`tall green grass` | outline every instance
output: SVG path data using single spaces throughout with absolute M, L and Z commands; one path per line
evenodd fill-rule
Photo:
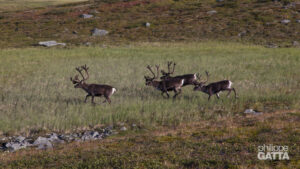
M 33 128 L 55 130 L 66 130 L 78 127 L 100 124 L 110 125 L 121 122 L 138 124 L 147 126 L 164 125 L 177 125 L 183 122 L 191 122 L 201 118 L 215 118 L 243 112 L 245 108 L 253 108 L 259 111 L 271 112 L 277 109 L 299 109 L 300 68 L 299 49 L 268 49 L 258 46 L 243 45 L 232 43 L 227 44 L 214 42 L 208 43 L 146 43 L 117 47 L 81 47 L 69 49 L 45 48 L 8 49 L 0 50 L 0 131 L 6 132 L 13 131 L 25 131 Z M 204 78 L 204 71 L 208 70 L 211 74 L 209 82 L 227 79 L 233 80 L 233 86 L 237 91 L 239 98 L 235 100 L 232 93 L 231 98 L 226 98 L 225 94 L 221 94 L 221 99 L 217 100 L 214 96 L 209 103 L 205 94 L 192 91 L 192 87 L 185 87 L 182 93 L 175 101 L 162 98 L 159 91 L 151 87 L 145 86 L 144 75 L 150 75 L 146 68 L 148 64 L 152 65 L 158 64 L 165 69 L 168 60 L 177 62 L 175 74 L 193 73 L 200 72 Z M 95 98 L 97 105 L 83 102 L 86 94 L 83 90 L 74 88 L 69 78 L 77 73 L 74 68 L 85 63 L 90 67 L 89 71 L 90 75 L 88 83 L 94 83 L 109 84 L 117 88 L 117 92 L 111 97 L 112 104 L 103 104 L 104 98 Z

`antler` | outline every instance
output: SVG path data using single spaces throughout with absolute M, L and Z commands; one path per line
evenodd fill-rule
M 151 79 L 153 79 L 157 78 L 155 76 L 155 74 L 152 70 L 150 65 L 147 65 L 147 69 L 149 69 L 149 71 L 153 74 L 153 78 Z
M 173 74 L 175 69 L 176 63 L 174 61 L 173 66 L 173 70 L 171 74 Z
M 210 72 L 206 71 L 205 70 L 206 76 L 207 77 L 205 82 L 202 83 L 206 83 L 208 81 L 209 77 L 209 73 Z
M 87 80 L 89 77 L 88 69 L 89 69 L 86 65 L 85 63 L 85 65 L 80 67 L 84 70 L 85 70 L 85 71 L 87 75 L 87 77 L 83 80 Z
M 207 77 L 206 80 L 202 82 L 200 81 L 202 76 L 201 74 L 196 74 L 197 77 L 198 79 L 197 81 L 194 82 L 194 85 L 198 86 L 196 85 L 205 84 L 208 81 L 209 78 L 209 72 L 208 71 L 205 71 Z M 198 81 L 199 80 L 199 81 Z
M 81 81 L 78 79 L 78 75 L 75 75 L 74 80 L 71 76 L 70 79 L 73 83 L 74 84 L 79 83 Z
M 170 66 L 172 65 L 172 61 L 168 61 L 168 72 L 170 75 Z
M 159 65 L 155 65 L 157 70 L 157 74 L 156 78 L 159 77 Z
M 161 72 L 163 75 L 164 76 L 169 76 L 174 73 L 176 63 L 175 62 L 173 63 L 172 61 L 169 61 L 167 62 L 168 66 L 168 72 L 166 72 L 163 70 L 161 70 Z M 173 64 L 173 69 L 171 73 L 171 68 L 172 62 Z
M 80 80 L 79 81 L 78 76 L 77 74 L 73 80 L 71 76 L 70 80 L 75 84 L 75 83 L 79 83 L 88 79 L 89 78 L 88 69 L 89 69 L 86 65 L 82 65 L 84 66 L 76 67 L 75 70 L 79 72 L 82 77 L 82 80 Z M 84 70 L 86 72 L 87 76 L 88 77 L 84 77 L 83 73 L 82 75 L 82 70 Z

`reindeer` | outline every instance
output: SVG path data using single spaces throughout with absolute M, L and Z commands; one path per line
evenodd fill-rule
M 174 61 L 174 63 L 172 62 L 168 62 L 167 65 L 168 63 L 168 72 L 166 72 L 163 70 L 161 70 L 161 72 L 163 76 L 162 76 L 159 78 L 163 80 L 175 78 L 184 79 L 184 83 L 183 86 L 190 85 L 195 85 L 200 83 L 197 80 L 199 79 L 199 75 L 198 77 L 197 73 L 193 74 L 186 74 L 173 77 L 171 76 L 174 72 L 176 64 Z M 171 67 L 172 64 L 173 63 L 173 71 L 172 69 L 172 72 L 170 67 Z
M 73 80 L 72 76 L 70 79 L 73 83 L 74 84 L 74 88 L 80 88 L 84 90 L 84 91 L 88 93 L 85 98 L 84 102 L 86 103 L 88 97 L 91 96 L 92 98 L 92 103 L 95 104 L 94 99 L 94 97 L 99 97 L 103 95 L 104 96 L 106 100 L 102 103 L 105 103 L 107 100 L 109 104 L 111 103 L 110 96 L 111 96 L 116 92 L 116 88 L 113 88 L 112 86 L 101 84 L 88 84 L 84 82 L 89 78 L 88 70 L 89 68 L 85 65 L 83 66 L 74 68 L 80 73 L 81 77 L 82 75 L 82 80 L 80 80 L 78 79 L 78 75 L 75 76 Z M 86 71 L 87 77 L 84 77 L 82 73 L 82 70 Z
M 215 94 L 219 100 L 219 92 L 228 90 L 227 98 L 228 97 L 233 89 L 235 96 L 235 98 L 237 98 L 235 89 L 231 87 L 232 83 L 230 80 L 225 80 L 212 83 L 211 83 L 207 85 L 204 84 L 208 81 L 209 75 L 209 74 L 206 70 L 206 74 L 207 78 L 206 81 L 202 82 L 198 83 L 200 84 L 195 84 L 194 91 L 201 91 L 209 95 L 208 100 L 210 100 L 210 97 Z M 200 76 L 199 80 L 201 78 Z
M 181 92 L 181 87 L 182 87 L 184 83 L 184 79 L 174 78 L 160 81 L 156 80 L 159 76 L 159 66 L 157 65 L 156 64 L 157 74 L 156 76 L 154 72 L 153 72 L 150 66 L 148 64 L 147 68 L 153 75 L 153 77 L 152 78 L 148 76 L 144 76 L 144 77 L 146 81 L 146 85 L 148 86 L 152 86 L 158 90 L 159 90 L 163 93 L 160 94 L 164 97 L 164 93 L 166 93 L 167 97 L 168 98 L 169 98 L 169 94 L 168 91 L 174 91 L 175 95 L 173 97 L 174 100 Z

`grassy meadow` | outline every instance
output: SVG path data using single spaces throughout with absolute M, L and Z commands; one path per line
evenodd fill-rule
M 265 113 L 269 113 L 279 110 L 299 110 L 300 84 L 300 64 L 299 49 L 269 49 L 257 46 L 228 43 L 209 42 L 207 43 L 145 43 L 129 45 L 106 47 L 81 47 L 68 49 L 52 48 L 48 49 L 42 48 L 7 49 L 0 50 L 0 117 L 0 131 L 4 133 L 27 132 L 31 130 L 66 131 L 71 129 L 99 125 L 113 125 L 121 123 L 130 124 L 134 123 L 144 127 L 167 126 L 177 126 L 183 123 L 194 122 L 201 119 L 215 119 L 219 117 L 223 117 L 239 115 L 248 107 Z M 220 101 L 215 96 L 208 102 L 207 95 L 200 92 L 193 92 L 191 87 L 184 87 L 182 93 L 175 101 L 162 98 L 160 92 L 153 88 L 145 85 L 144 75 L 151 75 L 146 68 L 148 64 L 153 65 L 158 64 L 166 70 L 166 61 L 173 61 L 177 63 L 175 74 L 200 73 L 205 77 L 204 73 L 205 69 L 211 73 L 209 82 L 227 79 L 231 80 L 239 98 L 235 100 L 232 93 L 230 98 L 225 98 L 225 93 L 221 94 Z M 89 97 L 88 103 L 83 102 L 86 94 L 83 90 L 74 88 L 69 78 L 77 73 L 74 68 L 84 64 L 88 64 L 90 76 L 88 83 L 110 84 L 118 90 L 111 98 L 113 104 L 102 103 L 105 98 L 95 98 L 96 106 L 91 105 Z

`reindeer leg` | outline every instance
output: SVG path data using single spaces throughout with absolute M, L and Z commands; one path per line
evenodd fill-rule
M 232 89 L 228 89 L 227 88 L 228 92 L 227 96 L 228 98 L 231 92 L 231 90 L 234 90 Z
M 165 92 L 167 95 L 168 100 L 170 96 L 169 97 L 168 91 Z
M 216 93 L 217 98 L 220 99 L 219 94 L 220 93 Z
M 94 99 L 94 95 L 92 95 L 92 104 L 95 104 Z
M 209 101 L 211 96 L 212 95 L 209 95 L 208 100 Z
M 104 97 L 106 98 L 105 103 L 107 100 L 110 105 L 111 103 L 111 101 L 109 97 L 107 96 Z
M 233 90 L 235 95 L 235 100 L 237 98 L 235 89 L 233 87 L 232 90 Z
M 178 93 L 177 89 L 172 90 L 174 91 L 175 95 L 174 94 L 173 99 L 175 99 L 179 93 Z
M 86 103 L 88 97 L 92 95 L 89 94 L 87 95 L 86 96 L 84 102 Z
M 174 92 L 177 94 L 174 95 L 174 99 L 181 93 L 181 89 L 175 89 Z M 175 91 L 176 91 L 177 92 L 175 92 Z

